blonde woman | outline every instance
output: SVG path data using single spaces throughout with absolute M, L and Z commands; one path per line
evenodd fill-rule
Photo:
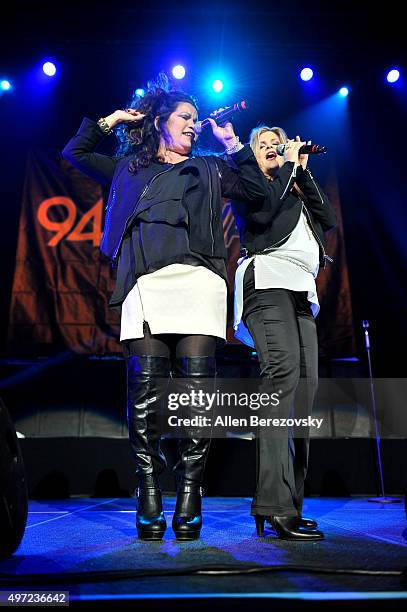
M 300 153 L 303 143 L 298 136 L 290 141 L 282 128 L 262 126 L 253 130 L 250 143 L 268 186 L 268 195 L 263 201 L 255 204 L 236 201 L 232 203 L 239 231 L 244 254 L 236 273 L 235 300 L 235 334 L 238 339 L 256 349 L 260 364 L 261 376 L 270 380 L 273 387 L 280 392 L 280 415 L 291 416 L 299 401 L 306 413 L 310 415 L 317 386 L 318 368 L 318 351 L 315 318 L 319 310 L 315 280 L 320 266 L 324 266 L 328 257 L 325 252 L 324 233 L 335 225 L 335 214 L 327 198 L 307 167 L 308 156 Z M 260 434 L 257 439 L 257 484 L 252 506 L 258 535 L 264 535 L 264 524 L 267 519 L 280 538 L 303 541 L 321 540 L 324 536 L 314 520 L 302 517 L 304 485 L 308 461 L 309 431 L 305 429 L 297 439 L 286 429 L 287 433 L 275 437 Z M 278 155 L 276 147 L 285 143 L 284 155 Z M 299 389 L 300 378 L 305 381 L 305 389 Z

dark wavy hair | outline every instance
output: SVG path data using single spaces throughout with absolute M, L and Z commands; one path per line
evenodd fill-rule
M 132 158 L 129 163 L 129 172 L 136 173 L 141 168 L 149 166 L 153 159 L 157 157 L 160 143 L 160 136 L 169 117 L 176 109 L 179 103 L 188 102 L 198 110 L 196 99 L 180 90 L 171 89 L 171 83 L 166 74 L 160 73 L 154 81 L 148 83 L 148 88 L 144 96 L 135 95 L 126 108 L 132 108 L 146 115 L 143 121 L 135 126 L 124 124 L 119 125 L 115 131 L 120 143 L 116 152 L 116 157 L 131 156 Z M 154 120 L 158 116 L 158 130 L 154 124 Z

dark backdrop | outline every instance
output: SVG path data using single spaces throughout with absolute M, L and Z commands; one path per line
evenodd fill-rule
M 407 339 L 405 318 L 407 300 L 405 280 L 407 252 L 404 174 L 406 131 L 405 111 L 407 98 L 405 84 L 392 88 L 384 83 L 385 70 L 395 64 L 405 71 L 402 54 L 402 24 L 397 7 L 390 2 L 379 14 L 366 2 L 353 7 L 346 1 L 330 8 L 324 4 L 291 2 L 266 9 L 259 3 L 205 3 L 205 8 L 196 8 L 190 3 L 155 3 L 148 8 L 117 2 L 108 9 L 87 3 L 42 9 L 19 6 L 15 13 L 4 14 L 0 51 L 0 73 L 14 81 L 14 91 L 0 96 L 1 137 L 1 330 L 2 353 L 6 356 L 5 342 L 25 165 L 29 148 L 61 149 L 84 115 L 96 118 L 124 106 L 132 89 L 143 84 L 161 69 L 168 69 L 176 62 L 185 63 L 190 74 L 183 87 L 194 92 L 200 100 L 201 116 L 222 104 L 246 97 L 251 103 L 250 113 L 240 118 L 237 126 L 242 139 L 247 139 L 251 126 L 260 121 L 284 126 L 294 133 L 329 144 L 329 154 L 337 169 L 345 235 L 358 353 L 363 358 L 361 319 L 370 320 L 374 371 L 377 376 L 404 376 L 406 362 L 403 352 Z M 222 99 L 208 95 L 210 76 L 221 69 L 231 86 Z M 44 57 L 54 57 L 59 64 L 59 78 L 40 83 L 37 71 Z M 309 87 L 298 81 L 298 69 L 309 63 L 318 73 L 318 80 Z M 351 96 L 339 102 L 332 96 L 342 84 L 350 84 Z

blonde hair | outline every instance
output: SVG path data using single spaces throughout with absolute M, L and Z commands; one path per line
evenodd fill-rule
M 287 142 L 288 138 L 286 132 L 282 128 L 278 127 L 271 127 L 264 125 L 262 125 L 255 128 L 251 131 L 250 138 L 250 145 L 254 153 L 260 168 L 265 175 L 268 180 L 274 180 L 267 172 L 260 157 L 260 139 L 262 135 L 267 132 L 271 132 L 276 135 L 282 145 Z
M 261 135 L 267 132 L 271 132 L 275 134 L 278 138 L 281 144 L 287 143 L 288 138 L 286 132 L 280 127 L 271 127 L 264 125 L 252 129 L 250 136 L 250 145 L 257 159 L 258 158 L 259 148 L 259 143 Z

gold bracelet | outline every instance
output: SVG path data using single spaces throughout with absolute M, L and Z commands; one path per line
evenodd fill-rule
M 107 123 L 105 118 L 101 117 L 97 122 L 98 126 L 99 126 L 103 133 L 108 134 L 114 133 L 113 132 Z

